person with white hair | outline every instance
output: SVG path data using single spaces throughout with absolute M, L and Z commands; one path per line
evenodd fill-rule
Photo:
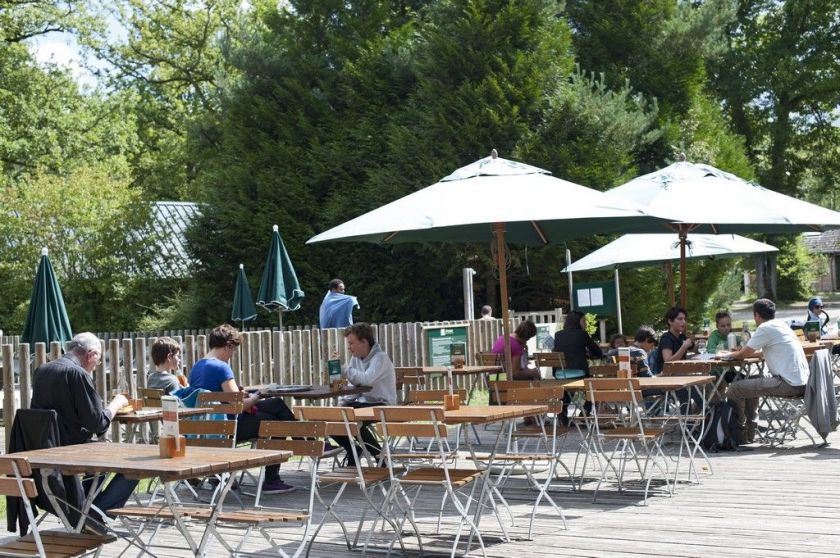
M 76 335 L 67 345 L 65 354 L 61 357 L 38 367 L 34 372 L 31 408 L 53 410 L 57 413 L 60 441 L 60 445 L 64 446 L 88 443 L 107 431 L 117 411 L 128 404 L 127 396 L 118 394 L 106 405 L 96 391 L 93 379 L 93 372 L 101 359 L 102 351 L 101 341 L 92 333 L 84 332 Z M 115 475 L 110 482 L 95 498 L 93 504 L 103 512 L 125 505 L 138 481 L 126 479 L 123 475 Z M 86 526 L 101 533 L 102 528 L 95 523 L 87 522 Z M 85 486 L 86 492 L 90 486 Z

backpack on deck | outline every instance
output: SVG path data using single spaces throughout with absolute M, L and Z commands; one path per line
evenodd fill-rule
M 709 408 L 705 419 L 706 431 L 701 441 L 701 447 L 706 450 L 715 451 L 733 451 L 738 449 L 738 435 L 740 428 L 738 422 L 738 414 L 735 407 L 732 403 L 726 401 L 717 403 Z

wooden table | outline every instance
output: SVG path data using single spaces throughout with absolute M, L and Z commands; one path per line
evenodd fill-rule
M 509 405 L 501 406 L 479 405 L 463 405 L 458 410 L 444 410 L 444 422 L 449 425 L 464 424 L 486 424 L 548 413 L 548 407 L 544 405 Z M 376 407 L 354 409 L 356 420 L 365 421 L 376 421 Z
M 57 447 L 16 453 L 17 457 L 27 458 L 33 468 L 42 469 L 42 485 L 54 508 L 59 511 L 59 517 L 67 529 L 79 531 L 83 523 L 73 526 L 62 512 L 55 496 L 51 491 L 46 481 L 52 471 L 77 475 L 94 473 L 101 476 L 110 473 L 120 473 L 128 478 L 137 480 L 158 477 L 164 482 L 164 494 L 167 504 L 175 516 L 175 523 L 195 556 L 206 556 L 206 550 L 218 513 L 222 510 L 223 502 L 232 484 L 234 475 L 230 475 L 215 501 L 210 503 L 212 511 L 199 544 L 192 538 L 176 508 L 179 502 L 171 485 L 176 481 L 216 474 L 230 473 L 251 468 L 283 463 L 292 456 L 292 452 L 270 450 L 187 447 L 185 456 L 180 458 L 159 458 L 159 448 L 155 445 L 104 443 L 88 444 Z M 83 515 L 87 514 L 98 490 L 89 490 L 82 508 Z M 97 482 L 101 490 L 104 483 Z
M 117 423 L 130 425 L 146 423 L 162 420 L 162 410 L 159 408 L 155 408 L 153 413 L 146 414 L 145 412 L 139 415 L 134 411 L 129 413 L 117 414 L 113 417 L 112 421 Z M 178 409 L 178 415 L 183 417 L 200 415 L 210 413 L 214 410 L 208 408 L 190 408 L 184 407 Z
M 344 386 L 340 390 L 334 391 L 327 385 L 315 385 L 295 391 L 282 390 L 278 391 L 274 391 L 270 389 L 270 385 L 263 385 L 246 386 L 245 390 L 252 392 L 258 391 L 262 398 L 284 397 L 290 396 L 296 399 L 305 400 L 318 400 L 329 399 L 344 396 L 363 394 L 370 391 L 371 387 L 367 386 Z
M 633 378 L 639 381 L 640 388 L 644 390 L 649 389 L 657 389 L 665 391 L 671 391 L 709 384 L 715 381 L 715 376 L 655 376 L 653 377 L 643 377 Z M 584 380 L 580 379 L 563 383 L 563 387 L 568 391 L 583 391 L 585 388 Z

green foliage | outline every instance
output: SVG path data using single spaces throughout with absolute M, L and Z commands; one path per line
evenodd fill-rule
M 816 277 L 816 269 L 801 237 L 792 238 L 786 237 L 784 238 L 774 239 L 774 243 L 779 249 L 777 260 L 777 272 L 778 276 L 777 291 L 778 302 L 786 302 L 807 299 L 811 294 L 811 286 Z
M 104 163 L 100 165 L 79 166 L 64 176 L 43 172 L 23 176 L 15 186 L 6 187 L 0 199 L 0 235 L 5 240 L 0 247 L 0 282 L 6 287 L 0 311 L 5 317 L 3 326 L 11 332 L 22 329 L 35 269 L 42 247 L 47 247 L 61 287 L 72 325 L 77 330 L 131 327 L 133 323 L 124 309 L 132 304 L 140 271 L 146 268 L 141 240 L 130 233 L 141 228 L 148 213 L 146 207 L 138 203 L 138 194 L 128 188 L 126 178 L 113 170 L 113 164 Z

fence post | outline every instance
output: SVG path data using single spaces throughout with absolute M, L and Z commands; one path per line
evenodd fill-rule
M 119 374 L 120 367 L 119 358 L 119 339 L 110 339 L 108 343 L 109 366 L 108 375 L 108 386 L 106 389 L 106 394 L 110 394 L 110 392 L 118 388 L 120 375 Z M 112 440 L 115 442 L 121 442 L 120 427 L 119 423 L 113 421 L 111 425 Z M 103 398 L 106 402 L 110 401 L 110 397 Z
M 272 336 L 270 331 L 266 330 L 258 333 L 261 339 L 262 359 L 260 370 L 260 375 L 259 380 L 261 384 L 266 384 L 271 383 L 272 359 L 272 348 L 271 344 Z
M 29 408 L 31 399 L 31 375 L 30 364 L 29 343 L 21 343 L 18 348 L 20 387 L 20 408 Z
M 134 375 L 133 365 L 134 361 L 133 354 L 133 345 L 130 338 L 124 338 L 122 341 L 123 367 L 123 375 L 129 394 L 126 398 L 135 398 L 138 396 L 137 385 L 138 383 Z
M 2 347 L 4 398 L 4 405 L 3 412 L 5 432 L 5 448 L 7 454 L 11 436 L 12 426 L 16 411 L 15 392 L 13 362 L 13 345 L 5 343 Z
M 62 347 L 61 343 L 57 341 L 50 342 L 50 360 L 55 360 L 61 357 L 62 353 Z
M 282 383 L 282 379 L 284 371 L 285 346 L 282 332 L 278 331 L 269 331 L 272 339 L 272 346 L 273 360 L 270 378 L 271 383 Z
M 237 383 L 239 386 L 246 385 L 252 385 L 250 381 L 251 370 L 250 340 L 249 333 L 241 334 L 241 344 L 239 348 L 241 367 L 237 379 Z M 235 374 L 238 371 L 234 370 Z

